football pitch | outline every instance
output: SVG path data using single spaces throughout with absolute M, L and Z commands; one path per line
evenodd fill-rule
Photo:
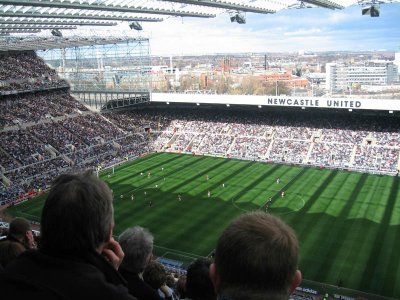
M 247 211 L 265 211 L 265 204 L 271 196 L 273 198 L 267 212 L 280 217 L 296 231 L 300 242 L 300 267 L 304 278 L 316 281 L 345 287 L 394 298 L 400 298 L 400 208 L 399 177 L 375 175 L 344 171 L 271 164 L 213 157 L 155 153 L 115 168 L 115 172 L 108 170 L 101 173 L 101 177 L 108 183 L 114 194 L 115 220 L 115 236 L 129 226 L 140 225 L 149 229 L 155 236 L 155 254 L 188 263 L 197 257 L 210 255 L 215 248 L 216 240 L 223 229 L 233 218 Z M 43 203 L 43 197 L 9 208 L 10 213 L 38 219 Z M 281 191 L 285 191 L 285 196 L 281 198 Z

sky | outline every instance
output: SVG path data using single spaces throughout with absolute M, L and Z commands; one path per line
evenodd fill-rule
M 211 19 L 170 17 L 159 23 L 141 23 L 145 31 L 141 33 L 150 37 L 151 55 L 183 55 L 198 54 L 266 52 L 331 51 L 372 51 L 377 50 L 400 51 L 400 3 L 382 4 L 380 17 L 361 16 L 361 6 L 351 6 L 341 10 L 333 10 L 318 8 L 281 10 L 274 14 L 246 14 L 246 24 L 231 23 L 228 12 Z M 127 29 L 126 33 L 135 35 L 139 32 L 129 31 L 128 24 L 123 24 Z

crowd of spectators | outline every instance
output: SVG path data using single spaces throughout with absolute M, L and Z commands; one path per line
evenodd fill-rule
M 310 142 L 306 141 L 288 140 L 282 140 L 276 139 L 270 152 L 268 159 L 274 161 L 292 163 L 300 164 L 304 163 L 310 146 Z
M 3 150 L 5 151 L 15 159 L 19 161 L 22 165 L 26 165 L 50 158 L 50 154 L 46 150 L 44 144 L 38 141 L 31 135 L 25 130 L 16 130 L 14 131 L 10 131 L 0 132 L 0 139 Z
M 230 152 L 230 156 L 233 156 L 239 158 L 248 159 L 252 160 L 253 159 L 259 159 L 265 157 L 271 141 L 263 137 L 250 137 L 243 136 L 237 137 L 234 142 Z
M 69 85 L 66 81 L 59 78 L 55 70 L 46 65 L 46 63 L 32 51 L 25 52 L 20 52 L 8 53 L 4 55 L 1 55 L 0 64 L 0 93 L 5 92 L 14 92 L 32 90 L 38 90 L 50 88 L 65 87 Z
M 365 131 L 355 131 L 347 129 L 322 129 L 323 134 L 322 139 L 325 142 L 344 143 L 353 144 L 357 144 L 361 143 L 363 139 L 367 136 L 367 132 Z
M 0 98 L 0 109 L 2 113 L 0 117 L 0 127 L 15 126 L 13 125 L 30 122 L 37 122 L 42 119 L 53 117 L 63 116 L 79 112 L 88 111 L 86 107 L 77 101 L 69 94 L 68 90 L 59 90 L 55 91 L 47 91 L 43 92 L 18 94 Z
M 183 152 L 186 151 L 188 147 L 190 142 L 193 138 L 196 135 L 193 133 L 187 132 L 189 133 L 182 133 L 178 136 L 173 145 L 173 149 L 171 149 L 175 151 L 179 151 Z
M 223 231 L 217 241 L 214 259 L 199 257 L 184 267 L 183 262 L 163 257 L 155 257 L 153 253 L 154 238 L 149 230 L 138 226 L 125 229 L 117 240 L 112 237 L 114 225 L 112 192 L 107 185 L 92 174 L 86 172 L 78 174 L 65 174 L 56 178 L 43 207 L 40 231 L 33 230 L 31 222 L 23 218 L 15 218 L 10 223 L 0 222 L 0 284 L 3 297 L 17 299 L 23 299 L 28 296 L 34 299 L 48 299 L 55 295 L 64 299 L 90 298 L 95 295 L 98 299 L 105 295 L 109 298 L 148 300 L 177 300 L 181 299 L 204 300 L 213 300 L 222 299 L 225 294 L 231 299 L 263 299 L 274 294 L 274 299 L 291 300 L 316 299 L 303 297 L 297 291 L 294 299 L 291 295 L 300 284 L 302 277 L 298 267 L 298 240 L 293 230 L 277 217 L 259 212 L 246 213 L 232 221 Z M 259 261 L 258 265 L 243 259 L 243 255 Z M 179 266 L 179 271 L 170 271 L 168 266 Z M 277 280 L 275 274 L 281 275 Z M 63 232 L 62 239 L 59 232 Z
M 59 153 L 64 154 L 78 151 L 88 146 L 79 138 L 79 137 L 62 126 L 61 126 L 60 122 L 48 122 L 43 124 L 39 124 L 29 127 L 29 131 L 37 137 L 41 141 L 45 144 L 48 144 L 55 148 Z
M 56 71 L 47 66 L 45 62 L 41 58 L 36 55 L 34 51 L 29 51 L 25 52 L 20 52 L 8 53 L 4 55 L 1 55 L 0 64 L 0 80 L 9 80 L 25 78 L 33 78 L 45 76 L 57 76 Z
M 263 159 L 280 163 L 308 164 L 339 168 L 347 168 L 395 173 L 398 167 L 398 154 L 400 146 L 399 129 L 393 120 L 383 122 L 378 118 L 371 118 L 360 116 L 335 120 L 335 129 L 328 120 L 333 119 L 328 116 L 324 120 L 317 116 L 311 119 L 300 115 L 296 117 L 290 113 L 270 114 L 260 115 L 256 113 L 251 117 L 240 112 L 223 114 L 219 111 L 205 110 L 203 114 L 191 109 L 185 111 L 177 109 L 173 111 L 166 109 L 149 109 L 132 112 L 130 118 L 135 114 L 141 120 L 150 115 L 152 119 L 170 120 L 170 124 L 161 133 L 155 141 L 155 149 L 163 149 L 180 152 L 185 151 L 234 157 L 246 159 Z M 363 160 L 359 159 L 360 155 L 354 155 L 356 146 L 365 146 L 372 143 L 376 148 L 376 153 L 371 151 L 362 151 Z M 377 155 L 380 150 L 383 154 Z
M 234 137 L 233 137 L 229 135 L 214 135 L 208 134 L 210 135 L 206 135 L 202 140 L 198 148 L 193 148 L 192 151 L 196 152 L 213 154 L 214 155 L 220 155 L 225 156 L 228 151 L 233 141 Z
M 350 164 L 351 155 L 353 150 L 353 144 L 329 143 L 315 143 L 313 146 L 310 158 L 309 159 L 309 163 L 320 166 L 343 167 L 348 167 Z
M 9 155 L 2 151 L 0 151 L 0 166 L 7 170 L 16 168 L 19 166 L 15 159 L 11 158 L 13 157 Z
M 107 140 L 115 139 L 124 135 L 123 131 L 112 123 L 108 122 L 101 116 L 97 114 L 87 114 L 72 118 L 67 118 L 61 121 L 62 126 L 77 135 L 80 136 L 87 145 L 95 145 Z
M 374 170 L 388 172 L 395 170 L 397 168 L 398 164 L 400 149 L 386 148 L 369 145 L 359 145 L 356 147 L 355 160 L 355 164 L 358 168 L 366 170 Z

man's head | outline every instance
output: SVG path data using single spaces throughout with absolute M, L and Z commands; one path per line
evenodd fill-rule
M 152 254 L 153 246 L 153 237 L 151 233 L 146 229 L 139 226 L 135 226 L 124 231 L 119 237 L 119 243 L 125 254 L 121 267 L 137 274 L 142 273 L 146 266 Z
M 196 300 L 213 300 L 217 298 L 213 285 L 209 275 L 209 268 L 211 261 L 203 258 L 199 258 L 192 263 L 187 269 L 186 288 L 186 296 L 191 299 Z
M 267 213 L 246 213 L 235 220 L 225 228 L 218 241 L 215 253 L 215 261 L 210 267 L 210 275 L 218 294 L 229 298 L 266 299 L 287 299 L 301 281 L 301 273 L 297 270 L 298 262 L 298 242 L 293 230 L 278 218 Z
M 152 261 L 150 262 L 149 262 L 145 269 L 143 273 L 143 278 L 145 282 L 149 284 L 152 288 L 156 290 L 166 283 L 167 274 L 165 269 L 163 265 L 160 263 L 156 261 Z
M 59 176 L 53 183 L 50 192 L 43 208 L 41 220 L 41 248 L 49 251 L 53 251 L 63 253 L 83 253 L 96 250 L 99 251 L 102 246 L 110 240 L 113 226 L 113 216 L 112 195 L 110 190 L 106 184 L 91 173 L 67 174 Z
M 9 230 L 8 237 L 18 241 L 22 243 L 27 249 L 33 248 L 34 244 L 34 237 L 32 232 L 30 223 L 25 219 L 23 218 L 15 218 L 10 224 Z

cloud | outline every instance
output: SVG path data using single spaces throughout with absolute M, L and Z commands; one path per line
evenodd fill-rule
M 310 35 L 318 33 L 321 33 L 321 29 L 317 28 L 311 28 L 309 29 L 300 29 L 295 31 L 289 32 L 285 32 L 284 35 L 287 36 L 299 36 Z
M 272 15 L 246 14 L 247 23 L 242 25 L 230 22 L 228 13 L 222 14 L 213 19 L 179 18 L 170 18 L 160 23 L 144 23 L 143 27 L 150 33 L 151 50 L 153 54 L 168 55 L 249 52 L 278 52 L 297 51 L 302 48 L 307 51 L 372 50 L 385 48 L 395 50 L 400 46 L 400 23 L 398 19 L 400 12 L 400 4 L 387 4 L 381 7 L 381 18 L 373 18 L 361 16 L 361 6 L 348 7 L 344 10 L 334 11 L 320 8 L 297 10 L 284 10 Z

